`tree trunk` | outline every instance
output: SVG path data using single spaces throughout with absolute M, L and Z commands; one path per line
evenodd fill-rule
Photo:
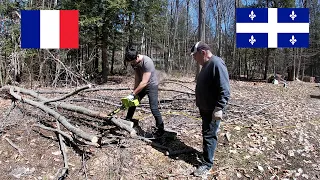
M 153 58 L 152 49 L 153 49 L 152 40 L 152 36 L 150 36 L 149 39 L 149 44 L 148 48 L 149 46 L 148 50 L 149 50 L 148 54 L 149 54 L 151 58 Z M 152 30 L 152 26 L 151 24 L 150 31 L 151 31 L 150 34 L 153 34 Z
M 114 74 L 113 69 L 114 71 L 114 65 L 115 57 L 116 45 L 115 41 L 116 37 L 116 32 L 114 31 L 113 37 L 112 52 L 111 67 L 110 73 L 113 75 Z
M 236 71 L 236 64 L 238 57 L 237 59 L 237 54 L 239 50 L 240 52 L 240 48 L 238 51 L 236 48 L 236 14 L 235 12 L 234 19 L 234 28 L 233 43 L 233 57 L 232 66 L 232 70 L 235 69 Z M 239 0 L 235 0 L 235 8 L 238 8 L 239 4 Z
M 270 52 L 269 48 L 267 48 L 266 53 L 265 63 L 264 76 L 264 80 L 268 79 L 267 78 L 269 66 L 269 56 Z
M 217 14 L 216 17 L 216 33 L 218 41 L 218 45 L 217 56 L 219 56 L 220 58 L 221 54 L 221 48 L 222 42 L 221 42 L 222 40 L 221 35 L 222 37 L 221 28 L 221 5 L 219 1 L 220 0 L 217 0 L 216 3 Z
M 199 27 L 198 32 L 198 40 L 200 41 L 204 41 L 205 39 L 205 0 L 199 0 L 199 24 L 198 29 Z M 196 80 L 198 77 L 198 75 L 200 71 L 200 66 L 197 62 L 196 75 Z
M 4 85 L 3 80 L 3 75 L 2 70 L 5 69 L 1 66 L 3 66 L 1 52 L 0 55 L 0 87 L 2 87 Z
M 303 63 L 302 74 L 302 79 L 304 79 L 305 74 L 305 70 L 306 60 L 307 59 L 303 58 L 303 62 L 301 63 Z
M 293 48 L 293 81 L 297 80 L 296 79 L 296 75 L 295 77 L 296 71 L 296 48 Z
M 269 55 L 270 51 L 269 53 L 269 48 L 267 48 L 267 53 L 266 51 L 267 55 L 266 53 L 265 63 L 264 76 L 264 80 L 268 79 L 267 78 L 268 71 L 269 67 Z M 266 6 L 268 9 L 269 4 L 269 0 L 267 0 L 266 2 Z
M 107 48 L 108 50 L 107 43 L 107 39 L 106 26 L 103 31 L 102 38 L 102 43 L 101 41 L 102 47 L 101 49 L 102 53 L 102 80 L 101 78 L 102 82 L 100 83 L 106 83 L 107 81 L 108 73 L 109 69 L 108 65 L 109 66 L 108 62 L 107 53 Z
M 179 40 L 177 43 L 177 35 L 178 31 L 177 32 L 178 27 L 179 13 L 178 15 L 179 9 L 179 0 L 176 0 L 176 6 L 175 15 L 174 30 L 173 39 L 172 37 L 173 41 L 173 49 L 177 48 L 176 47 L 179 42 Z M 172 57 L 176 57 L 176 53 L 175 53 L 176 51 L 172 51 Z M 178 59 L 178 63 L 180 63 L 180 54 L 179 54 L 178 57 L 179 61 Z M 179 48 L 179 43 L 178 45 L 177 49 L 178 51 L 178 53 L 180 53 L 179 51 L 180 51 Z
M 299 80 L 300 73 L 301 65 L 302 56 L 301 58 L 302 51 L 302 48 L 298 49 L 297 51 L 298 64 L 297 69 L 296 76 Z M 301 52 L 300 55 L 298 53 Z M 303 80 L 302 78 L 301 80 Z
M 245 52 L 245 63 L 244 61 L 245 65 L 245 71 L 246 79 L 248 80 L 249 75 L 248 71 L 248 67 L 247 54 L 248 49 L 246 49 Z
M 186 22 L 187 20 L 186 25 L 187 23 L 186 27 L 186 31 L 185 46 L 185 61 L 184 66 L 186 72 L 188 68 L 188 66 L 189 62 L 188 64 L 189 56 L 188 57 L 189 49 L 189 16 L 190 4 L 190 0 L 187 0 L 187 17 Z
M 146 47 L 147 43 L 145 39 L 146 38 L 145 35 L 145 28 L 143 28 L 141 39 L 141 40 L 140 44 L 141 42 L 140 51 L 141 53 L 146 54 Z
M 170 21 L 170 25 L 168 34 L 167 39 L 168 37 L 167 41 L 168 45 L 167 46 L 167 53 L 165 53 L 165 57 L 164 61 L 165 65 L 165 72 L 168 73 L 169 71 L 169 60 L 171 56 L 171 52 L 173 51 L 171 51 L 173 44 L 173 32 L 172 32 L 174 27 L 174 23 L 173 20 L 168 20 Z M 170 13 L 170 17 L 173 17 L 173 1 L 171 4 Z
M 238 76 L 239 80 L 242 74 L 242 67 L 241 69 L 242 64 L 241 60 L 241 56 L 240 55 L 238 56 L 239 60 L 239 78 Z M 239 54 L 240 54 L 240 53 L 239 52 Z
M 112 60 L 111 64 L 112 62 L 111 67 L 111 74 L 114 75 L 114 70 L 113 72 L 114 68 L 115 54 L 115 52 L 116 48 L 114 44 L 113 43 L 112 54 Z
M 99 47 L 98 49 L 99 45 L 98 46 L 99 42 L 99 31 L 98 27 L 96 27 L 95 40 L 95 44 L 94 49 L 95 47 L 94 51 L 95 49 L 95 56 L 94 65 L 95 73 L 98 74 L 99 72 L 99 57 L 98 53 Z

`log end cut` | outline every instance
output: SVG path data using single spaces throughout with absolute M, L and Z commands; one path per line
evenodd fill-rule
M 91 142 L 96 144 L 98 142 L 98 138 L 99 137 L 95 136 L 91 139 Z

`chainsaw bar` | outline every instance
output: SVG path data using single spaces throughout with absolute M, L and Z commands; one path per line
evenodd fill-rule
M 121 110 L 126 109 L 124 108 L 126 107 L 122 106 L 118 108 L 113 111 L 106 116 L 109 118 L 111 118 Z

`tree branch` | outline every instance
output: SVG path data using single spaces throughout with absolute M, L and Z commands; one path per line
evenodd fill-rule
M 68 94 L 62 97 L 54 99 L 52 99 L 42 102 L 45 104 L 52 102 L 54 102 L 62 100 L 74 95 L 80 92 L 81 91 L 85 90 L 86 89 L 91 88 L 91 87 L 90 83 L 89 85 L 83 87 L 76 90 L 75 91 Z
M 64 162 L 64 166 L 62 170 L 61 175 L 60 174 L 59 179 L 62 179 L 66 177 L 68 173 L 68 159 L 66 151 L 65 143 L 63 142 L 63 138 L 61 134 L 58 134 L 59 141 L 60 147 L 60 149 L 62 153 Z M 57 126 L 57 130 L 60 130 L 60 125 L 59 121 L 56 121 Z
M 41 124 L 36 124 L 32 125 L 32 126 L 41 128 L 47 130 L 55 132 L 60 134 L 66 138 L 70 141 L 74 141 L 74 139 L 68 134 L 64 132 L 59 129 L 56 129 L 45 126 Z
M 183 84 L 177 82 L 171 81 L 163 81 L 158 84 L 171 83 L 176 84 L 186 88 L 194 92 L 195 90 Z
M 22 155 L 22 150 L 9 139 L 5 137 L 4 139 L 13 147 L 17 150 L 18 150 L 19 153 L 22 157 L 23 153 Z

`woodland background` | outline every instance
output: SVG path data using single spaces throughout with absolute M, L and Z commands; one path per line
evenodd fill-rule
M 311 83 L 320 81 L 320 1 L 314 0 L 175 0 L 0 0 L 0 175 L 0 179 L 188 179 L 198 179 L 191 174 L 200 163 L 202 149 L 201 118 L 195 103 L 195 78 L 200 69 L 190 55 L 191 46 L 199 40 L 206 41 L 211 47 L 214 54 L 221 57 L 225 60 L 230 77 L 231 96 L 218 136 L 218 147 L 215 153 L 215 164 L 208 179 L 320 179 L 320 100 L 319 84 Z M 307 7 L 310 11 L 310 47 L 290 49 L 237 49 L 235 42 L 235 7 Z M 20 9 L 78 9 L 80 13 L 80 49 L 47 50 L 20 49 Z M 120 99 L 131 92 L 134 80 L 132 69 L 124 61 L 124 50 L 129 45 L 133 45 L 143 54 L 150 56 L 154 61 L 160 77 L 159 88 L 159 108 L 165 124 L 165 128 L 177 132 L 177 139 L 160 142 L 146 139 L 155 123 L 149 107 L 148 98 L 142 100 L 134 116 L 135 122 L 125 121 L 126 111 L 121 111 L 111 118 L 108 114 L 120 106 Z M 275 75 L 281 80 L 280 84 L 265 83 L 271 81 Z
M 124 62 L 124 51 L 126 46 L 131 44 L 138 48 L 141 53 L 150 56 L 155 62 L 157 69 L 170 74 L 197 74 L 199 68 L 190 55 L 190 49 L 194 43 L 200 39 L 206 41 L 212 48 L 214 54 L 223 58 L 227 65 L 231 78 L 244 80 L 267 79 L 272 75 L 278 74 L 287 80 L 305 79 L 311 76 L 319 80 L 320 72 L 320 0 L 222 0 L 199 1 L 193 0 L 94 0 L 89 1 L 77 0 L 0 0 L 0 85 L 25 82 L 32 87 L 35 83 L 40 86 L 75 85 L 87 82 L 105 83 L 110 75 L 118 74 L 123 75 L 131 71 Z M 310 8 L 310 48 L 248 49 L 237 49 L 235 42 L 235 7 L 305 7 Z M 64 50 L 33 50 L 20 48 L 20 9 L 78 9 L 80 13 L 80 48 Z

